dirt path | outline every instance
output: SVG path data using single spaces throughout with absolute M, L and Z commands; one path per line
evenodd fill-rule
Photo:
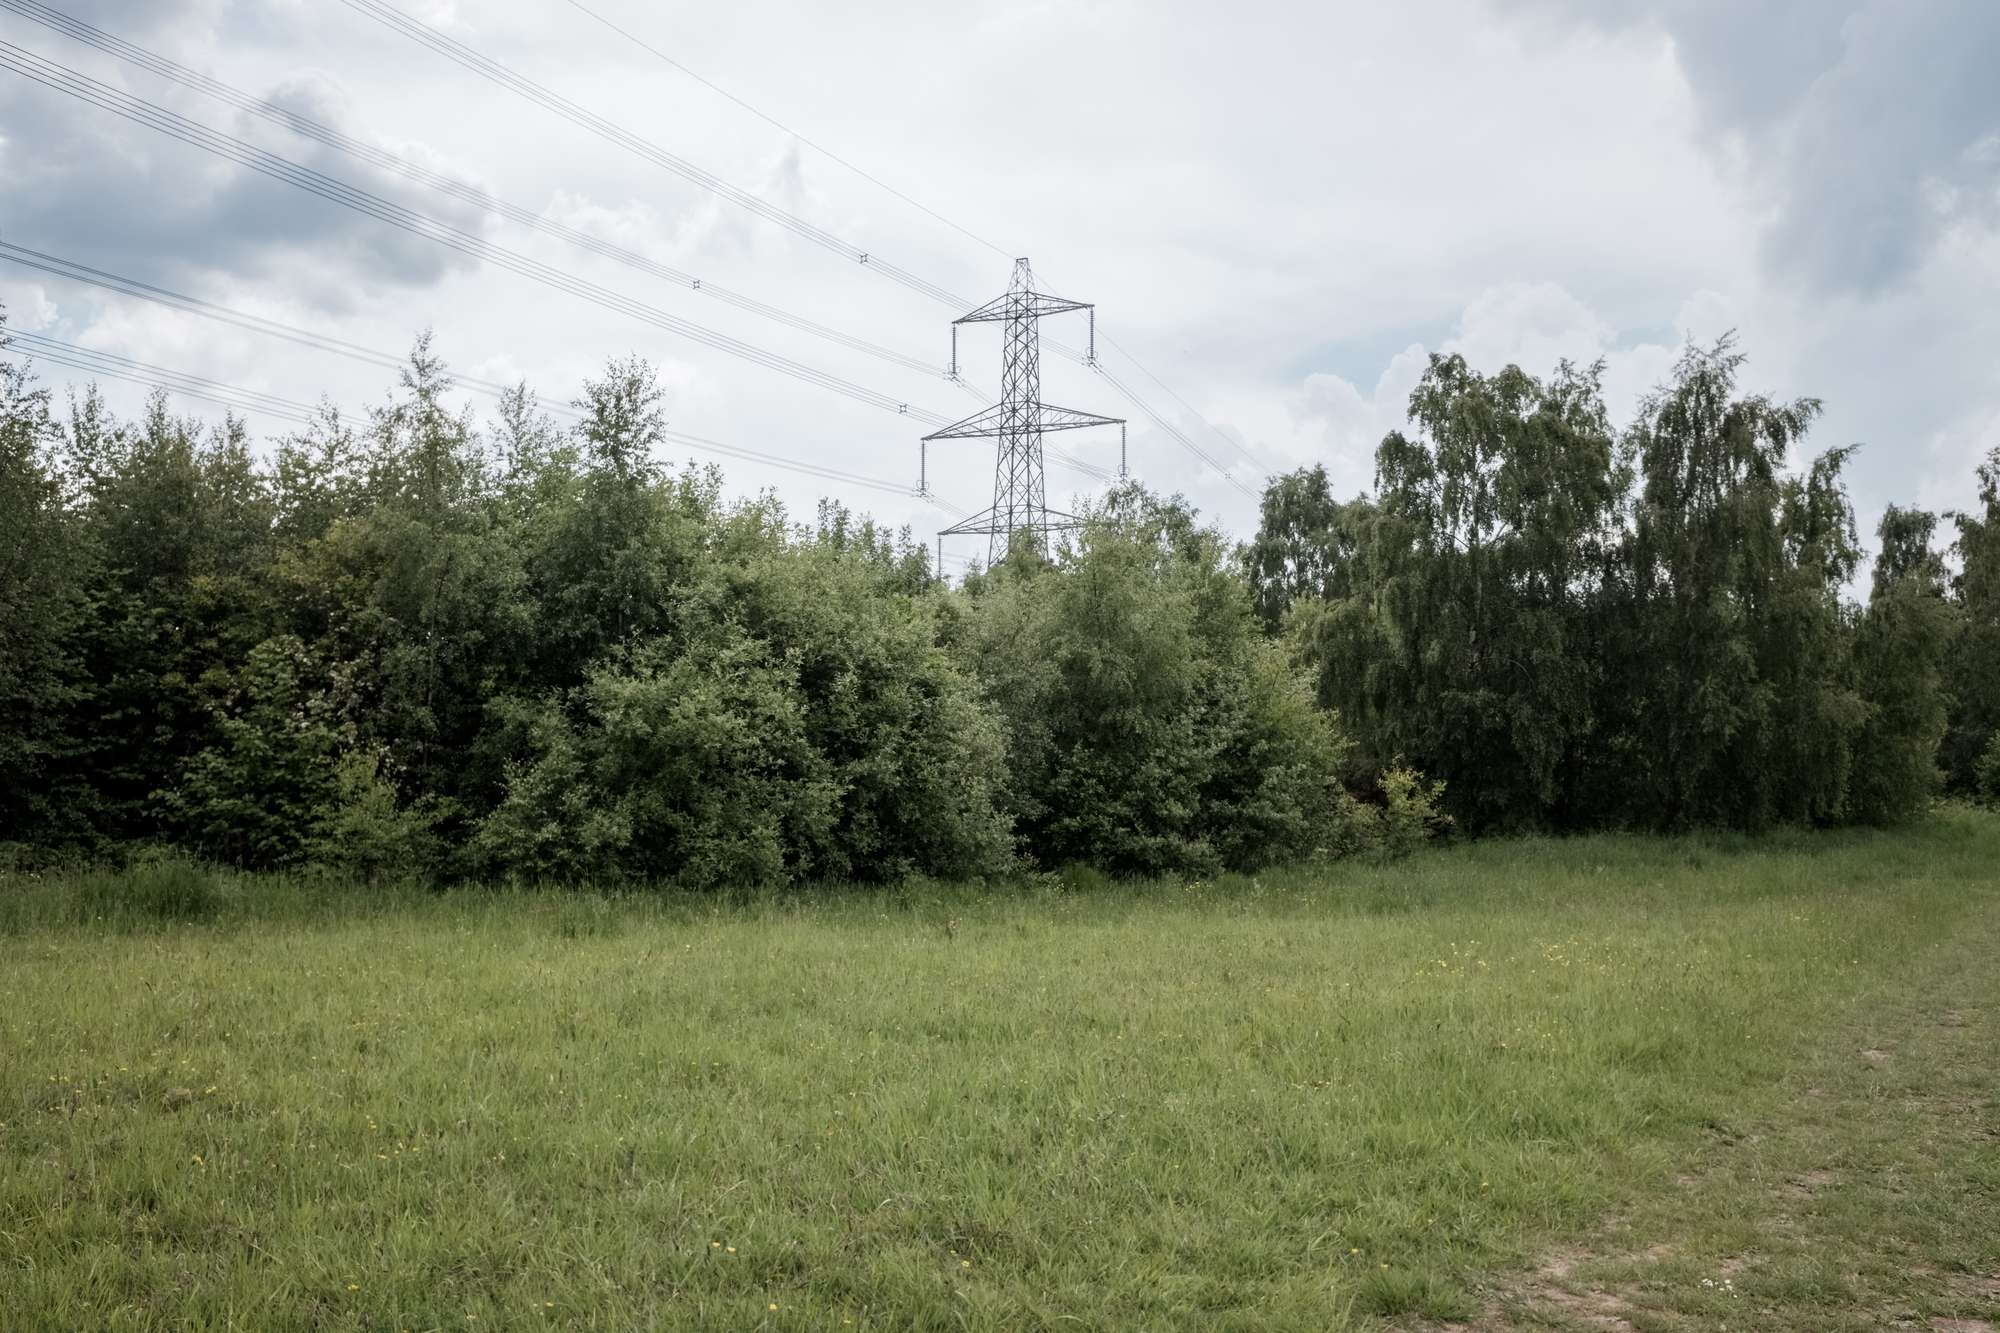
M 1787 1078 L 1789 1109 L 1766 1123 L 1714 1126 L 1707 1142 L 1660 1191 L 1606 1222 L 1599 1235 L 1547 1252 L 1534 1271 L 1498 1278 L 1485 1290 L 1481 1315 L 1469 1323 L 1427 1326 L 1447 1330 L 1544 1329 L 1624 1333 L 1727 1329 L 1809 1333 L 1893 1329 L 1938 1333 L 2000 1333 L 2000 905 L 1990 905 L 1892 989 L 1861 997 L 1810 1061 Z

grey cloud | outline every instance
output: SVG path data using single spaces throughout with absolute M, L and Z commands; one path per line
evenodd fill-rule
M 1971 193 L 1962 205 L 1989 214 L 2000 171 L 1967 153 L 2000 128 L 2000 8 L 1986 0 L 1949 4 L 1889 0 L 1854 16 L 1846 26 L 1846 57 L 1811 87 L 1786 158 L 1788 205 L 1770 240 L 1772 257 L 1811 276 L 1836 280 L 1842 275 L 1862 290 L 1882 286 L 1918 263 L 1929 241 L 1952 216 L 1926 197 L 1926 185 L 1933 181 Z
M 0 73 L 0 125 L 6 126 L 0 168 L 10 184 L 0 205 L 0 226 L 10 239 L 118 272 L 177 282 L 208 271 L 283 282 L 294 294 L 327 311 L 343 310 L 363 292 L 353 275 L 364 274 L 372 289 L 429 287 L 477 262 L 432 242 L 12 75 Z M 209 126 L 264 145 L 289 160 L 476 234 L 485 228 L 483 214 L 312 142 L 258 133 L 253 122 L 208 101 L 169 99 L 158 88 L 134 85 L 132 91 Z M 269 94 L 273 100 L 338 125 L 337 99 L 312 80 L 293 80 Z
M 1502 10 L 1579 20 L 1609 31 L 1654 26 L 1669 37 L 1711 132 L 1740 135 L 1778 207 L 1764 250 L 1768 264 L 1824 290 L 1878 291 L 1918 265 L 1942 228 L 1964 214 L 1993 218 L 2000 165 L 1975 149 L 2000 129 L 2000 78 L 1993 65 L 2000 48 L 2000 7 L 1989 0 L 1777 0 L 1769 5 L 1722 0 L 1499 0 Z
M 298 13 L 319 0 L 45 0 L 68 15 L 126 40 L 186 49 L 225 38 L 230 45 L 267 44 L 283 48 L 295 41 Z
M 65 0 L 59 7 L 71 17 L 129 38 L 169 30 L 184 30 L 191 26 L 207 28 L 224 8 L 223 0 Z
M 1671 35 L 1685 74 L 1698 95 L 1699 109 L 1711 129 L 1761 131 L 1784 119 L 1824 73 L 1840 64 L 1845 54 L 1844 27 L 1868 0 L 1763 0 L 1757 4 L 1733 0 L 1615 0 L 1597 5 L 1557 0 L 1574 12 L 1610 28 L 1658 24 Z

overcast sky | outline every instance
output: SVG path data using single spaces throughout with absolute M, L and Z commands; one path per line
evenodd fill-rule
M 1686 340 L 1739 329 L 1750 389 L 1826 400 L 1810 449 L 1861 442 L 1850 482 L 1865 525 L 1891 500 L 1947 508 L 1970 500 L 1974 462 L 2000 439 L 2000 7 L 1974 0 L 1414 0 L 1398 4 L 1025 0 L 1015 3 L 587 0 L 595 12 L 954 224 L 919 210 L 612 32 L 565 0 L 392 0 L 397 6 L 635 135 L 945 290 L 979 302 L 1004 290 L 1012 254 L 1031 257 L 1046 289 L 1097 304 L 1110 369 L 1256 493 L 1266 472 L 1318 461 L 1355 492 L 1431 350 L 1459 350 L 1483 370 L 1606 357 L 1613 415 L 1622 422 Z M 455 369 L 492 381 L 526 377 L 548 402 L 563 403 L 607 357 L 638 352 L 660 365 L 675 429 L 895 483 L 915 484 L 921 424 L 748 363 L 329 204 L 0 68 L 0 239 L 393 353 L 426 326 Z M 448 61 L 338 0 L 47 0 L 54 10 L 657 262 L 942 369 L 953 310 L 764 220 Z M 7 3 L 0 39 L 590 282 L 928 411 L 956 418 L 979 404 L 933 375 L 811 335 L 415 185 L 59 35 Z M 388 392 L 387 371 L 0 263 L 0 292 L 15 327 L 290 398 L 366 406 Z M 1256 503 L 1076 364 L 1046 357 L 1046 400 L 1133 420 L 1133 471 L 1247 535 Z M 921 499 L 730 460 L 732 489 L 776 488 L 802 517 L 824 493 L 928 535 L 950 517 Z M 991 447 L 964 441 L 933 453 L 933 485 L 967 511 L 991 501 Z M 989 326 L 961 343 L 968 374 L 989 390 L 998 382 L 999 338 Z M 1099 466 L 1116 466 L 1116 436 L 1059 438 Z M 1084 473 L 1050 468 L 1051 501 L 1095 484 Z M 1046 335 L 1079 345 L 1082 316 L 1065 316 Z M 105 383 L 122 408 L 144 391 Z M 252 416 L 263 438 L 288 427 Z

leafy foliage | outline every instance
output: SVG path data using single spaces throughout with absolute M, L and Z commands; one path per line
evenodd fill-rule
M 73 831 L 67 813 L 72 803 L 52 795 L 61 762 L 71 743 L 61 721 L 72 712 L 82 686 L 69 648 L 86 607 L 85 553 L 61 483 L 51 470 L 49 455 L 59 438 L 45 390 L 37 388 L 22 366 L 0 358 L 0 841 L 12 836 L 4 830 L 38 828 L 50 836 Z M 7 348 L 5 311 L 0 309 L 0 354 Z
M 1980 757 L 1976 772 L 1976 791 L 1981 801 L 1989 807 L 2000 808 L 2000 734 L 1996 734 Z
M 1955 573 L 1936 550 L 1936 517 L 1891 509 L 1866 608 L 1845 600 L 1862 556 L 1840 477 L 1847 450 L 1788 468 L 1819 407 L 1738 394 L 1742 358 L 1728 342 L 1689 351 L 1622 437 L 1606 421 L 1598 367 L 1563 366 L 1548 380 L 1437 356 L 1411 399 L 1409 428 L 1381 441 L 1374 494 L 1338 501 L 1319 467 L 1273 481 L 1256 540 L 1238 552 L 1184 503 L 1121 487 L 1051 551 L 1026 546 L 954 589 L 932 575 L 921 546 L 831 504 L 797 524 L 769 497 L 726 501 L 717 473 L 661 463 L 666 403 L 650 365 L 618 360 L 584 385 L 562 427 L 519 385 L 486 424 L 458 408 L 448 367 L 422 336 L 387 403 L 358 421 L 327 408 L 260 457 L 240 421 L 179 419 L 160 396 L 127 422 L 86 391 L 59 417 L 25 365 L 0 359 L 0 834 L 11 860 L 160 845 L 245 868 L 320 866 L 372 881 L 463 877 L 677 883 L 692 888 L 991 875 L 1027 863 L 1074 875 L 1219 872 L 1315 856 L 1398 855 L 1456 825 L 1469 830 L 1896 820 L 1926 807 L 1942 781 L 1976 792 L 2000 741 L 2000 455 L 1981 469 L 1983 510 L 1956 515 Z
M 1936 515 L 1891 506 L 1881 520 L 1871 599 L 1857 628 L 1854 649 L 1859 690 L 1869 710 L 1856 741 L 1851 800 L 1856 818 L 1885 823 L 1920 812 L 1943 786 L 1938 751 L 1947 729 L 1949 702 L 1945 679 L 1946 657 L 1956 620 L 1943 561 L 1932 547 Z
M 1941 759 L 1955 788 L 1967 792 L 1977 791 L 1983 764 L 2000 736 L 2000 447 L 1994 448 L 1978 468 L 1978 507 L 1952 515 L 1957 532 L 1954 550 L 1960 568 L 1952 583 L 1958 622 L 1948 660 L 1947 675 L 1952 711 Z
M 1003 740 L 970 686 L 936 642 L 935 607 L 923 598 L 899 602 L 878 596 L 869 562 L 823 544 L 766 549 L 740 565 L 714 567 L 684 593 L 672 632 L 642 639 L 597 662 L 581 687 L 548 697 L 527 722 L 524 756 L 510 763 L 506 795 L 474 841 L 484 865 L 545 877 L 671 878 L 697 886 L 807 879 L 873 879 L 913 873 L 962 876 L 994 869 L 1005 839 L 995 802 Z
M 1796 473 L 1786 470 L 1820 406 L 1737 394 L 1743 356 L 1728 341 L 1688 350 L 1621 439 L 1608 428 L 1596 370 L 1565 365 L 1545 384 L 1509 366 L 1489 379 L 1454 357 L 1436 357 L 1410 401 L 1414 436 L 1392 431 L 1377 450 L 1377 495 L 1328 507 L 1322 479 L 1299 473 L 1274 485 L 1259 538 L 1246 553 L 1268 608 L 1288 604 L 1284 622 L 1294 653 L 1317 673 L 1319 699 L 1347 719 L 1364 775 L 1406 758 L 1447 783 L 1448 809 L 1466 827 L 1697 826 L 1892 820 L 1923 809 L 1937 789 L 1936 752 L 1946 713 L 1945 657 L 1960 610 L 1947 597 L 1930 516 L 1891 509 L 1867 610 L 1844 600 L 1862 555 L 1840 473 L 1852 450 L 1827 451 Z M 1960 637 L 1959 676 L 1980 670 Z M 1317 596 L 1301 595 L 1300 571 L 1318 580 Z M 1983 540 L 1984 529 L 1961 518 L 1961 531 Z
M 1052 560 L 1020 550 L 975 587 L 965 652 L 1007 725 L 1012 813 L 1023 851 L 1046 863 L 1091 862 L 1123 873 L 1244 868 L 1310 853 L 1329 839 L 1342 744 L 1330 717 L 1312 707 L 1309 689 L 1262 636 L 1220 534 L 1200 528 L 1188 508 L 1128 488 L 1112 493 Z
M 186 846 L 222 862 L 264 868 L 295 864 L 315 845 L 320 826 L 334 805 L 336 733 L 326 723 L 324 702 L 306 693 L 305 645 L 289 635 L 258 643 L 214 706 L 211 743 L 189 759 L 176 783 L 161 794 L 166 823 Z
M 1585 612 L 1599 589 L 1619 498 L 1613 446 L 1597 397 L 1597 370 L 1565 366 L 1547 386 L 1511 367 L 1488 380 L 1455 357 L 1435 357 L 1410 402 L 1417 438 L 1391 433 L 1378 450 L 1378 494 L 1362 542 L 1353 543 L 1328 606 L 1297 618 L 1301 649 L 1318 668 L 1321 700 L 1351 720 L 1366 770 L 1377 773 L 1405 754 L 1455 788 L 1460 818 L 1476 828 L 1531 820 L 1564 800 L 1575 779 L 1576 742 L 1589 725 L 1597 664 L 1580 642 L 1590 627 Z

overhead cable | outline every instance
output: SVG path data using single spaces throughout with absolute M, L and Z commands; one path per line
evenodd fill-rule
M 507 220 L 701 294 L 787 326 L 934 377 L 943 373 L 937 364 L 817 322 L 717 284 L 709 280 L 496 197 L 480 187 L 439 172 L 305 116 L 267 99 L 262 99 L 122 39 L 36 0 L 0 0 L 0 10 L 10 11 L 121 60 L 348 155 Z
M 739 187 L 592 112 L 380 0 L 340 0 L 344 4 L 497 85 L 507 89 L 706 190 L 824 248 L 854 260 L 918 292 L 961 311 L 971 308 L 970 301 L 891 263 L 846 240 Z M 1121 382 L 1113 381 L 1121 393 L 1180 444 L 1221 474 L 1227 483 L 1247 496 L 1252 492 Z M 1082 361 L 1082 353 L 1057 345 L 1057 351 Z
M 960 297 L 768 201 L 627 130 L 380 0 L 341 0 L 351 8 L 499 86 L 504 87 L 625 150 L 796 235 L 931 298 L 962 309 L 968 306 Z
M 0 67 L 322 198 L 472 258 L 725 353 L 881 409 L 934 425 L 948 424 L 949 418 L 685 319 L 512 250 L 212 129 L 9 43 L 0 40 Z
M 236 411 L 254 412 L 299 425 L 309 424 L 315 411 L 310 405 L 258 391 L 249 390 L 114 354 L 21 331 L 8 332 L 9 350 L 22 349 L 35 360 L 62 365 L 98 377 L 122 380 L 204 401 Z
M 319 410 L 312 404 L 266 392 L 242 388 L 202 376 L 20 330 L 8 330 L 6 340 L 36 360 L 58 364 L 104 378 L 122 380 L 231 408 L 277 418 L 298 425 L 310 424 Z M 700 451 L 905 496 L 913 495 L 911 487 L 825 465 L 725 443 L 676 430 L 662 432 L 667 440 Z M 950 511 L 964 512 L 940 497 L 929 496 L 930 501 Z M 400 359 L 377 353 L 384 361 L 401 365 Z
M 847 159 L 817 143 L 700 74 L 578 0 L 566 0 L 570 5 L 626 40 L 753 115 L 794 138 L 830 160 L 928 216 L 994 252 L 1010 258 L 1017 254 L 1001 247 L 883 181 Z M 1268 468 L 1267 462 L 1241 442 L 1218 428 L 1106 332 L 1098 330 L 1106 342 L 1231 450 L 1262 470 Z M 1077 363 L 1096 368 L 1096 363 L 1080 351 L 1050 339 L 1045 345 Z M 1135 405 L 1153 415 L 1140 398 L 1121 385 L 1120 391 Z
M 718 85 L 577 0 L 567 0 L 571 5 L 595 21 L 751 114 L 919 211 L 999 255 L 1011 259 L 1013 253 L 984 238 L 883 181 L 862 168 L 779 121 Z
M 0 258 L 32 269 L 209 319 L 391 370 L 401 370 L 408 360 L 301 328 L 169 290 L 50 254 L 0 240 Z M 509 386 L 470 376 L 457 376 L 459 383 L 494 397 L 507 391 Z

